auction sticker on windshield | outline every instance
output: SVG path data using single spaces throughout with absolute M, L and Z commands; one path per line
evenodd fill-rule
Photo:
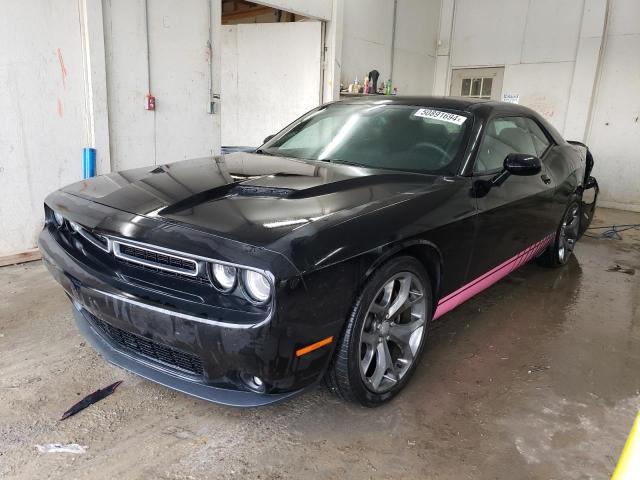
M 454 124 L 461 125 L 465 122 L 467 117 L 462 116 L 454 114 L 447 112 L 429 109 L 422 108 L 417 110 L 414 114 L 414 116 L 425 118 L 435 119 Z

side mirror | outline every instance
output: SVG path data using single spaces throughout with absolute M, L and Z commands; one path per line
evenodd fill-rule
M 505 171 L 513 175 L 526 176 L 530 176 L 535 175 L 541 172 L 541 162 L 539 158 L 533 155 L 517 153 L 510 153 L 505 159 L 503 165 Z
M 274 137 L 275 135 L 271 134 L 273 135 L 268 135 L 268 136 L 264 138 L 263 143 L 264 144 L 266 143 Z
M 510 175 L 525 176 L 530 176 L 535 175 L 541 172 L 542 167 L 540 159 L 533 155 L 517 153 L 509 153 L 506 157 L 503 163 L 503 170 L 489 181 L 490 186 L 501 186 Z

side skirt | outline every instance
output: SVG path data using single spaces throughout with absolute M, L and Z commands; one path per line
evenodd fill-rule
M 540 254 L 551 242 L 554 236 L 553 233 L 546 236 L 541 240 L 535 243 L 513 257 L 443 298 L 439 300 L 436 310 L 433 317 L 434 320 L 440 317 L 489 287 L 504 277 Z

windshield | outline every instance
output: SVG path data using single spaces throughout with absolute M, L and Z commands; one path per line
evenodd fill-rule
M 384 104 L 380 105 L 337 103 L 322 107 L 307 114 L 269 141 L 260 149 L 259 153 L 298 158 L 359 165 L 374 168 L 393 169 L 429 173 L 455 173 L 463 149 L 465 134 L 471 122 L 468 114 L 462 112 L 413 106 Z

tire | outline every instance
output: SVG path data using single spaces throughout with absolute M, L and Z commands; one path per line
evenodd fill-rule
M 371 408 L 389 401 L 405 386 L 415 369 L 422 351 L 432 314 L 432 291 L 429 276 L 420 262 L 412 256 L 400 256 L 391 259 L 380 267 L 365 284 L 354 304 L 343 333 L 337 345 L 332 362 L 325 376 L 325 382 L 331 391 L 339 397 Z M 406 293 L 406 300 L 402 301 Z
M 575 244 L 580 236 L 580 225 L 582 216 L 581 211 L 581 201 L 578 199 L 571 202 L 565 211 L 553 241 L 541 255 L 535 259 L 536 263 L 544 267 L 551 268 L 555 268 L 563 266 L 570 260 Z

